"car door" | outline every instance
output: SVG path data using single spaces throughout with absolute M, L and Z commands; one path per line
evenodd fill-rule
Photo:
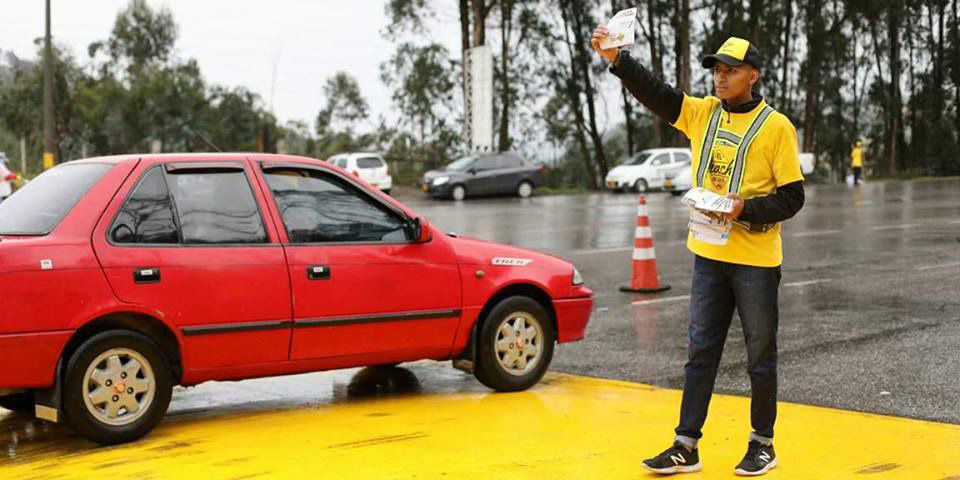
M 520 182 L 524 175 L 522 160 L 514 155 L 508 154 L 500 154 L 497 159 L 498 163 L 498 168 L 496 178 L 496 193 L 510 194 L 515 193 Z
M 138 305 L 179 330 L 183 338 L 184 363 L 191 369 L 207 369 L 287 360 L 292 323 L 289 280 L 283 251 L 275 230 L 263 221 L 264 196 L 250 183 L 249 166 L 243 159 L 227 161 L 188 161 L 168 162 L 145 159 L 114 200 L 95 231 L 93 241 L 97 256 L 116 295 L 121 301 Z
M 498 170 L 499 165 L 497 155 L 482 155 L 477 158 L 468 171 L 468 177 L 466 183 L 467 192 L 470 194 L 478 194 L 482 195 L 487 194 L 496 193 Z
M 457 261 L 451 246 L 441 237 L 426 243 L 414 243 L 405 215 L 393 205 L 347 178 L 320 166 L 306 163 L 281 163 L 266 161 L 261 164 L 263 186 L 272 196 L 271 210 L 281 221 L 292 286 L 294 326 L 291 353 L 292 360 L 326 358 L 376 358 L 381 361 L 449 355 L 461 313 L 461 288 Z

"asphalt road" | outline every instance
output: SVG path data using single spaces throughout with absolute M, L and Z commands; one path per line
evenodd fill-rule
M 784 226 L 784 253 L 780 329 L 780 400 L 960 424 L 960 354 L 956 351 L 960 341 L 960 180 L 869 183 L 853 189 L 840 185 L 808 186 L 805 208 Z M 574 261 L 597 295 L 597 306 L 584 341 L 559 347 L 552 369 L 564 372 L 642 382 L 667 387 L 682 387 L 682 367 L 686 357 L 688 308 L 693 256 L 686 248 L 686 210 L 678 198 L 660 192 L 646 195 L 661 278 L 673 288 L 658 295 L 631 295 L 617 291 L 629 279 L 637 196 L 608 194 L 472 199 L 462 202 L 429 200 L 413 192 L 399 192 L 399 198 L 446 231 L 553 253 Z M 718 392 L 742 395 L 750 394 L 742 332 L 735 317 L 716 386 Z

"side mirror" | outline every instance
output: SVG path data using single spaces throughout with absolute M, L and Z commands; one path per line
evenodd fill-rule
M 415 243 L 426 243 L 430 241 L 432 237 L 429 221 L 424 217 L 416 217 L 411 223 L 413 236 L 415 240 Z
M 476 175 L 477 171 L 477 169 L 475 168 L 470 168 L 468 171 L 468 173 L 472 175 Z

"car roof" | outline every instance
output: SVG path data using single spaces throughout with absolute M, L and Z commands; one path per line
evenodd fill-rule
M 654 148 L 642 150 L 640 153 L 645 152 L 655 153 L 670 152 L 679 151 L 683 152 L 690 151 L 690 148 L 674 147 L 668 147 L 664 148 Z
M 93 157 L 83 159 L 73 160 L 66 163 L 107 163 L 116 164 L 146 158 L 168 161 L 180 161 L 193 160 L 216 161 L 240 160 L 250 157 L 255 157 L 259 159 L 279 161 L 284 160 L 301 160 L 320 161 L 319 159 L 294 155 L 251 152 L 221 152 L 211 153 L 146 153 Z

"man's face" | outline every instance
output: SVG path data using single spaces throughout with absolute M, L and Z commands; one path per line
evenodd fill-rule
M 753 67 L 749 65 L 731 66 L 718 61 L 713 68 L 713 76 L 716 95 L 723 100 L 729 100 L 739 98 L 751 91 L 752 85 L 759 77 L 759 72 Z

